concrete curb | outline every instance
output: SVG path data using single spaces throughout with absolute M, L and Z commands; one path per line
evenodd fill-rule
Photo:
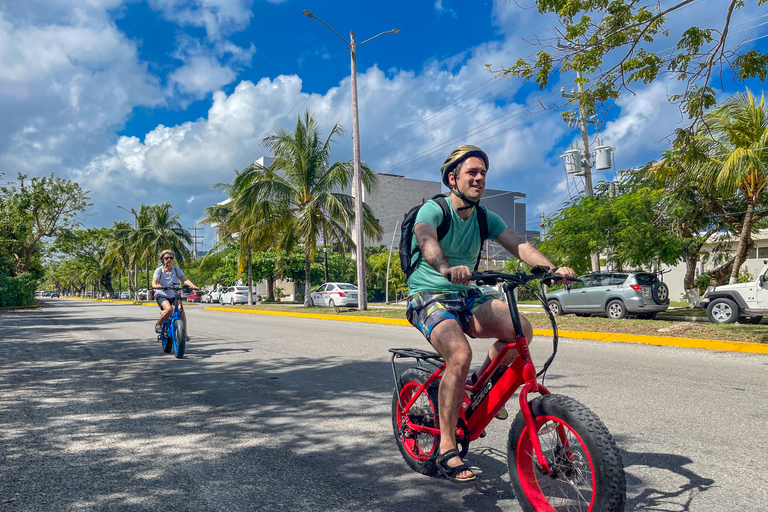
M 747 353 L 768 354 L 768 344 L 687 338 L 614 333 L 564 331 L 558 330 L 559 336 L 565 338 L 594 340 L 605 342 L 634 343 L 667 346 Z M 412 327 L 406 319 L 393 319 L 370 317 L 345 317 L 340 315 L 248 310 L 232 308 L 220 308 L 204 307 L 205 311 L 220 311 L 236 313 L 328 320 L 405 326 Z M 552 336 L 553 332 L 551 329 L 534 329 L 534 335 Z

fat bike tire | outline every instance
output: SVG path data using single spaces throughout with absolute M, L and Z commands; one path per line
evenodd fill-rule
M 598 417 L 584 405 L 569 397 L 551 394 L 538 397 L 529 403 L 543 453 L 553 472 L 553 476 L 546 475 L 539 465 L 521 412 L 517 414 L 509 433 L 507 452 L 511 483 L 516 496 L 524 512 L 569 512 L 573 511 L 592 512 L 623 512 L 626 499 L 626 481 L 621 457 L 610 433 Z M 569 446 L 564 448 L 559 432 L 564 432 Z
M 439 453 L 440 435 L 434 435 L 427 433 L 419 433 L 407 427 L 403 410 L 400 404 L 406 405 L 432 373 L 423 368 L 416 367 L 405 370 L 401 375 L 399 382 L 399 392 L 395 389 L 392 404 L 392 417 L 393 429 L 396 443 L 401 454 L 410 468 L 419 473 L 431 476 L 437 473 L 435 461 Z M 409 411 L 410 421 L 415 424 L 439 429 L 438 410 L 438 382 L 434 382 L 419 397 Z
M 183 320 L 177 318 L 174 322 L 174 328 L 173 349 L 175 353 L 175 358 L 183 358 L 185 351 L 185 328 Z

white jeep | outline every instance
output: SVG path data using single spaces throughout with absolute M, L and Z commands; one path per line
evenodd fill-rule
M 740 283 L 729 285 L 724 285 L 708 289 L 703 298 L 702 306 L 706 308 L 707 316 L 711 322 L 725 324 L 733 323 L 739 320 L 746 323 L 760 323 L 763 317 L 768 315 L 768 260 L 764 260 L 765 265 L 754 281 L 746 283 Z

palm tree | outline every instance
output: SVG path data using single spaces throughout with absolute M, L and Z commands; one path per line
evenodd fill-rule
M 147 272 L 146 279 L 148 291 L 150 287 L 150 273 L 152 259 L 165 249 L 171 249 L 177 255 L 175 264 L 180 265 L 190 256 L 186 245 L 192 243 L 192 238 L 189 232 L 179 222 L 180 212 L 172 216 L 172 206 L 168 202 L 149 206 L 142 204 L 137 215 L 138 227 L 132 238 L 136 253 L 145 260 Z
M 708 156 L 705 164 L 698 169 L 692 178 L 699 179 L 707 185 L 719 189 L 724 193 L 742 195 L 747 205 L 730 279 L 731 284 L 735 283 L 741 266 L 746 257 L 751 239 L 756 204 L 760 202 L 768 184 L 768 115 L 763 94 L 759 101 L 748 89 L 745 93 L 739 93 L 705 115 L 700 133 L 695 140 L 697 148 Z
M 114 221 L 111 229 L 111 233 L 107 241 L 106 251 L 102 260 L 102 264 L 106 266 L 110 266 L 122 274 L 127 273 L 129 277 L 129 288 L 131 288 L 132 281 L 131 276 L 131 269 L 133 265 L 133 246 L 130 240 L 133 229 L 128 221 Z M 135 297 L 135 290 L 131 290 L 132 297 Z
M 238 174 L 233 183 L 233 210 L 240 219 L 237 226 L 249 232 L 250 240 L 256 248 L 268 244 L 289 254 L 297 244 L 303 245 L 305 261 L 305 305 L 309 305 L 311 286 L 311 266 L 319 239 L 324 236 L 347 245 L 353 243 L 350 234 L 354 219 L 354 201 L 351 195 L 341 192 L 351 188 L 353 170 L 352 161 L 330 163 L 331 145 L 336 135 L 344 136 L 343 128 L 336 123 L 326 138 L 321 140 L 319 126 L 311 110 L 307 109 L 303 115 L 299 115 L 293 132 L 278 128 L 262 140 L 262 145 L 270 150 L 275 159 L 268 169 L 254 163 Z M 364 205 L 364 232 L 370 238 L 381 239 L 382 230 L 369 207 Z M 362 164 L 362 182 L 368 193 L 378 185 L 377 175 L 366 165 Z

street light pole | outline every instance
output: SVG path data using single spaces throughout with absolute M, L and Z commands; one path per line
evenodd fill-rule
M 354 32 L 350 31 L 350 42 L 346 40 L 322 20 L 307 10 L 303 10 L 303 15 L 313 19 L 317 19 L 349 46 L 351 58 L 351 87 L 353 126 L 353 183 L 352 192 L 355 203 L 354 212 L 355 216 L 354 223 L 354 234 L 356 250 L 356 260 L 358 295 L 358 310 L 367 310 L 367 288 L 365 266 L 365 255 L 363 211 L 360 145 L 356 59 L 356 51 L 358 47 L 384 34 L 399 33 L 400 29 L 393 29 L 379 34 L 364 41 L 360 44 L 356 44 Z

